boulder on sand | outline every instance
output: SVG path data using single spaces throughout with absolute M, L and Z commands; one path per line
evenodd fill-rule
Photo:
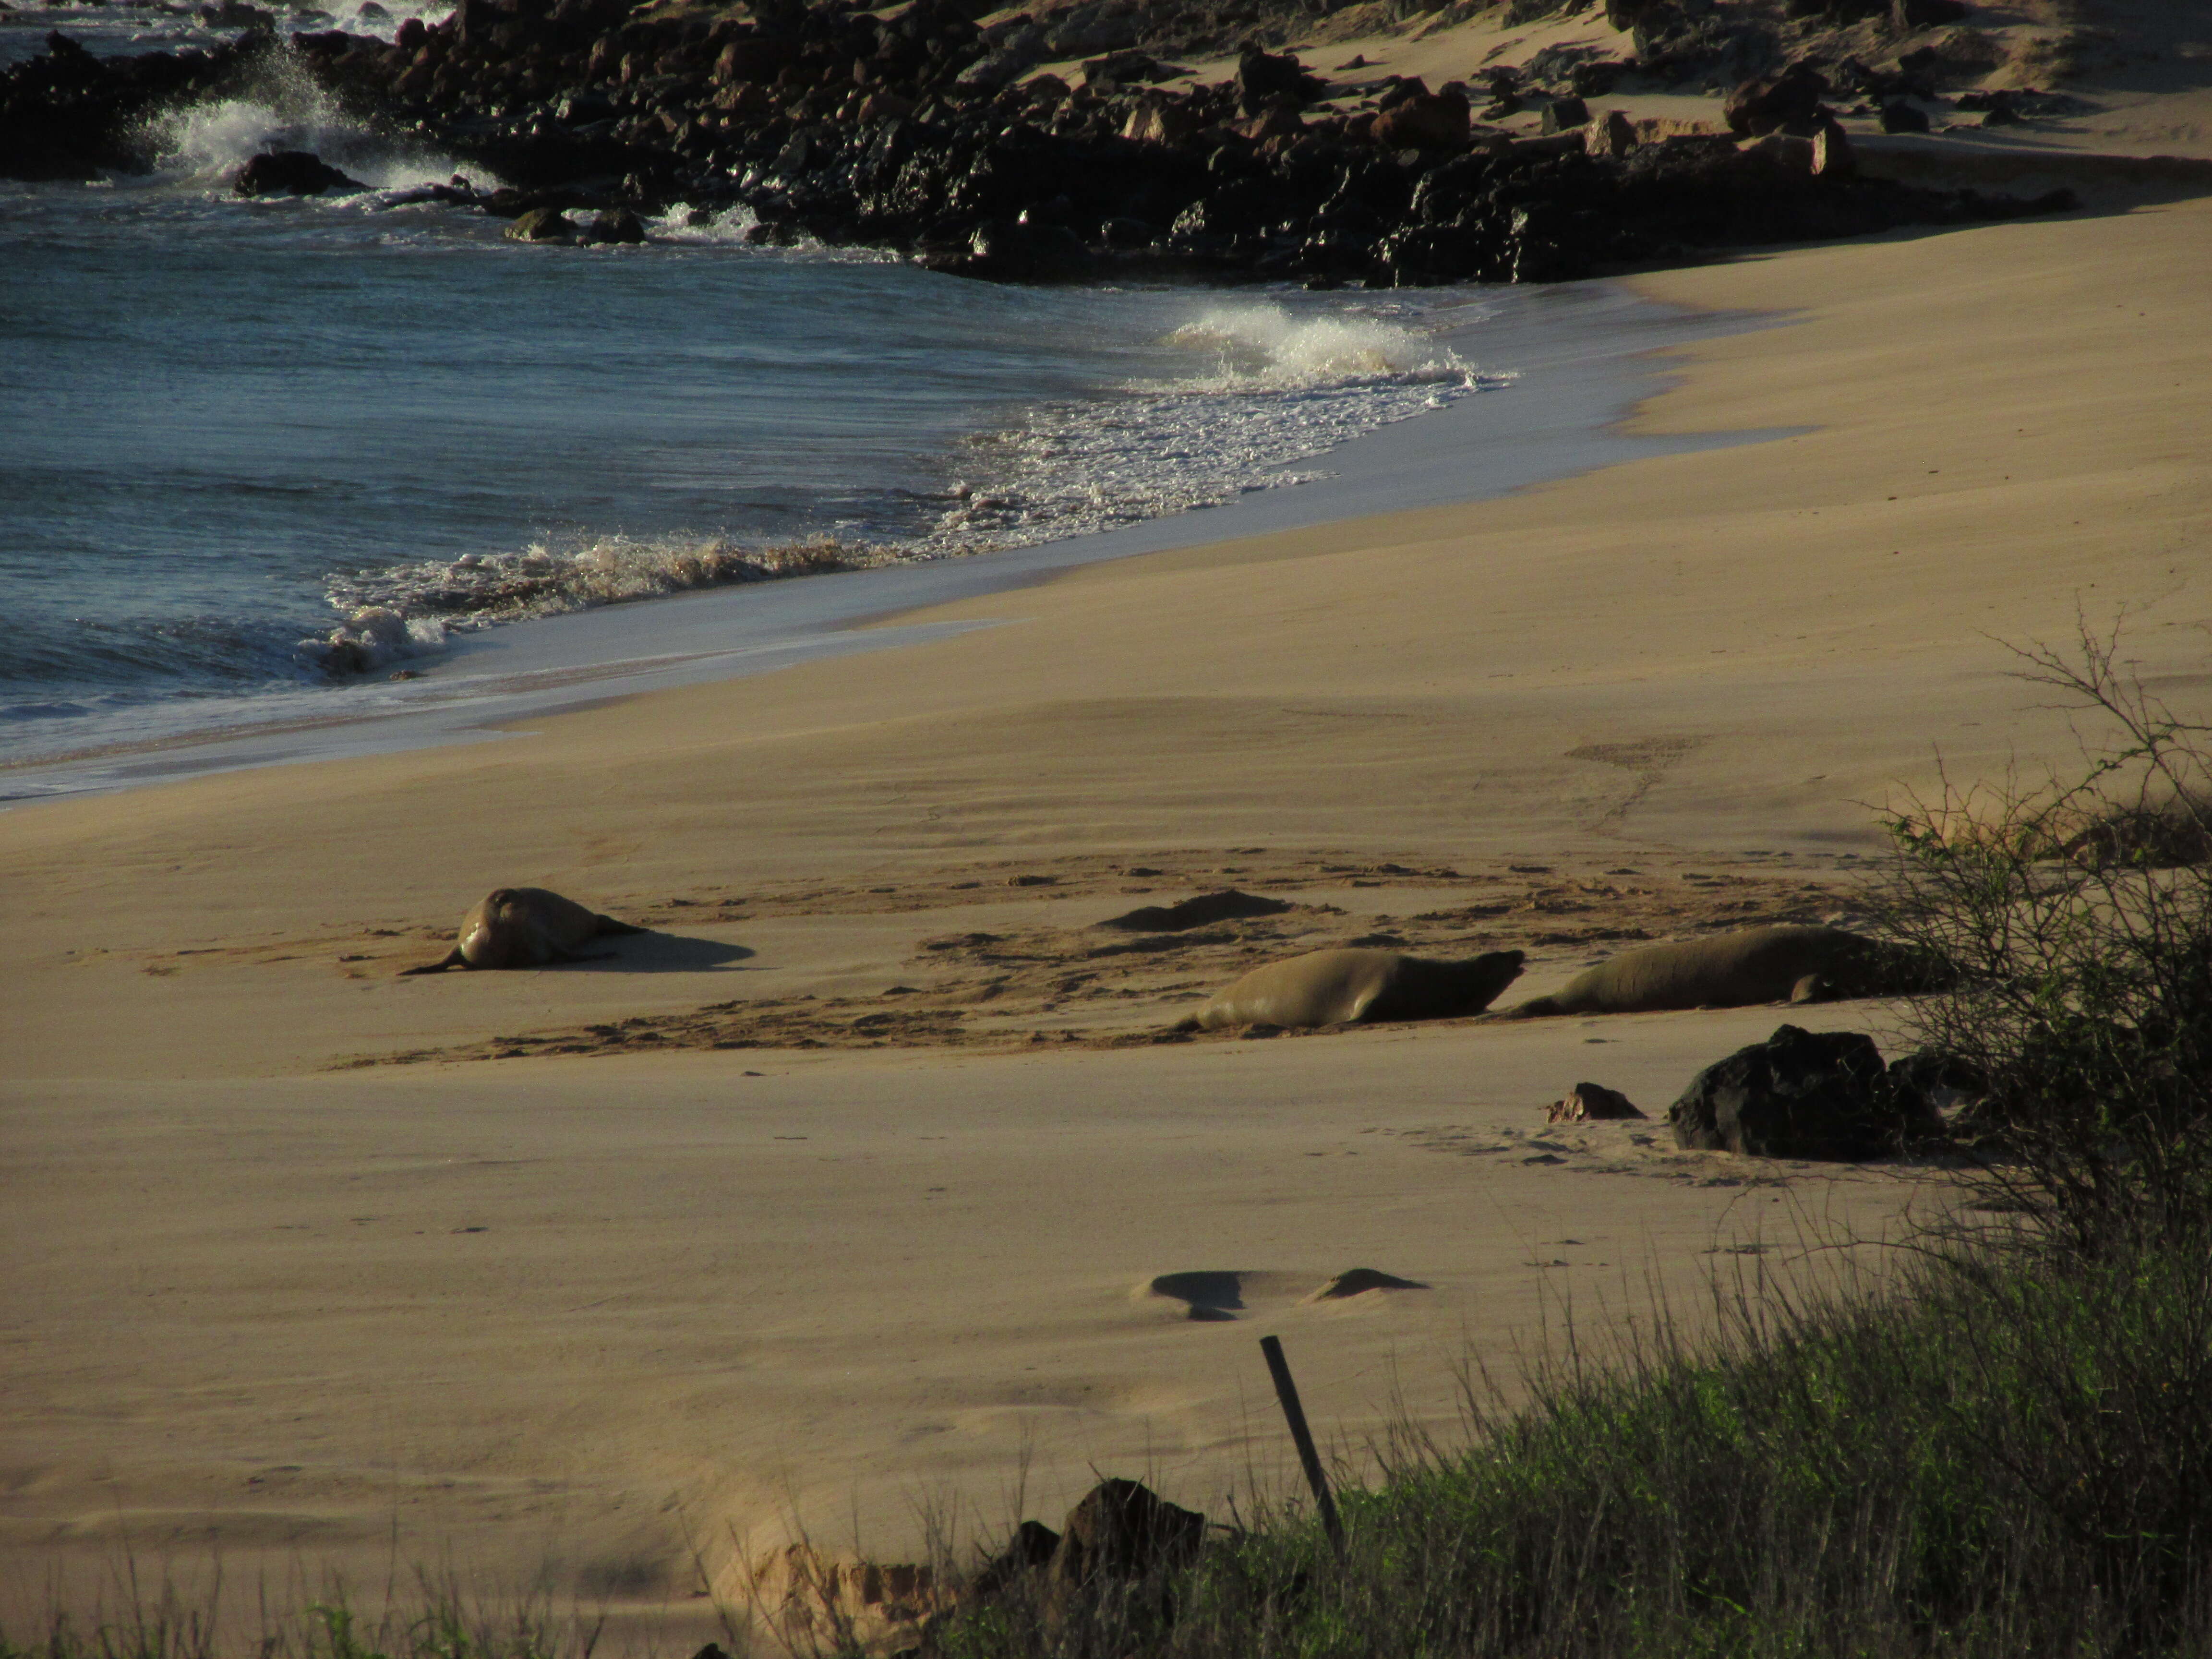
M 1922 1094 L 1898 1087 L 1871 1037 L 1854 1032 L 1814 1033 L 1784 1024 L 1765 1042 L 1748 1046 L 1700 1071 L 1667 1114 L 1679 1146 L 1768 1158 L 1856 1162 L 1898 1152 L 1911 1139 L 1937 1127 Z
M 1138 1581 L 1188 1563 L 1198 1552 L 1206 1524 L 1204 1516 L 1163 1500 L 1139 1482 L 1109 1478 L 1098 1483 L 1069 1513 L 1048 1569 L 1054 1586 L 1073 1589 L 1103 1580 Z
M 1593 1083 L 1583 1082 L 1547 1110 L 1547 1121 L 1553 1124 L 1596 1121 L 1645 1120 L 1646 1115 L 1620 1092 Z

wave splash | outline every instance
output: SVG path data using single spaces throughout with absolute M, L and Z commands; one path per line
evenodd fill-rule
M 226 189 L 240 167 L 254 155 L 275 150 L 307 150 L 376 191 L 395 191 L 448 178 L 459 165 L 451 158 L 420 146 L 410 146 L 374 133 L 348 115 L 289 46 L 271 48 L 250 92 L 172 109 L 155 118 L 150 130 L 163 171 L 185 184 Z M 488 187 L 497 181 L 480 176 L 477 182 Z
M 299 661 L 334 678 L 359 675 L 441 650 L 449 633 L 707 588 L 1006 550 L 1218 505 L 1252 490 L 1291 486 L 1331 475 L 1292 466 L 1363 434 L 1504 382 L 1478 372 L 1416 325 L 1382 313 L 1299 316 L 1280 304 L 1215 304 L 1167 334 L 1163 344 L 1191 362 L 1183 372 L 1124 386 L 1106 398 L 1042 406 L 1018 424 L 969 436 L 952 457 L 961 476 L 944 492 L 919 501 L 927 521 L 884 541 L 826 537 L 774 545 L 608 537 L 564 550 L 538 544 L 519 552 L 414 562 L 331 579 L 325 595 L 343 620 L 328 634 L 300 641 Z
M 329 634 L 301 640 L 296 653 L 301 662 L 335 677 L 378 671 L 409 658 L 435 654 L 451 633 L 706 588 L 861 568 L 894 561 L 896 552 L 822 538 L 775 547 L 744 549 L 720 540 L 693 544 L 611 538 L 561 552 L 539 544 L 516 553 L 419 562 L 331 579 L 325 592 L 345 619 Z

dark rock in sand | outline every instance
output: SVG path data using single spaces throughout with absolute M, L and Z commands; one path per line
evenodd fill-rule
M 1644 1120 L 1647 1115 L 1620 1092 L 1592 1083 L 1578 1083 L 1566 1097 L 1547 1109 L 1547 1122 L 1563 1123 L 1594 1121 Z
M 1379 113 L 1371 130 L 1375 143 L 1391 149 L 1415 149 L 1448 150 L 1465 149 L 1471 129 L 1471 108 L 1463 90 L 1435 94 L 1419 94 L 1401 100 Z
M 1234 83 L 1240 109 L 1247 115 L 1258 112 L 1277 96 L 1290 98 L 1301 106 L 1312 101 L 1326 89 L 1321 80 L 1307 72 L 1294 54 L 1272 55 L 1253 47 L 1242 53 Z
M 1247 894 L 1234 889 L 1196 896 L 1171 905 L 1142 907 L 1097 923 L 1094 927 L 1132 932 L 1179 932 L 1233 918 L 1281 914 L 1293 908 L 1289 902 Z
M 1103 1580 L 1137 1581 L 1187 1564 L 1196 1555 L 1206 1526 L 1204 1516 L 1164 1501 L 1139 1482 L 1110 1478 L 1098 1484 L 1070 1511 L 1048 1570 L 1056 1588 L 1085 1588 Z
M 1881 128 L 1885 134 L 1906 133 L 1927 133 L 1931 130 L 1929 116 L 1915 105 L 1899 98 L 1891 100 L 1882 105 L 1880 118 Z
M 1853 1032 L 1813 1033 L 1785 1024 L 1765 1042 L 1750 1045 L 1701 1071 L 1668 1114 L 1679 1146 L 1768 1158 L 1856 1162 L 1893 1153 L 1936 1127 L 1923 1100 L 1895 1086 L 1872 1038 Z
M 358 192 L 369 187 L 325 163 L 316 155 L 306 151 L 277 151 L 254 155 L 240 169 L 233 185 L 237 195 L 248 198 L 277 195 L 311 196 L 331 191 Z
M 1546 105 L 1540 123 L 1540 131 L 1546 137 L 1572 132 L 1587 125 L 1590 118 L 1584 99 L 1571 96 L 1554 99 Z

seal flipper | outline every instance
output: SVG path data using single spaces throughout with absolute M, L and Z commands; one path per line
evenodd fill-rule
M 559 946 L 550 946 L 551 960 L 560 963 L 580 963 L 617 959 L 617 953 L 611 951 L 586 952 Z M 647 930 L 632 928 L 626 931 L 643 932 Z
M 1566 1013 L 1570 1011 L 1559 1004 L 1554 997 L 1547 996 L 1530 1000 L 1505 1009 L 1490 1011 L 1481 1017 L 1493 1020 L 1514 1020 L 1548 1017 Z
M 595 915 L 594 919 L 596 936 L 615 936 L 640 934 L 653 931 L 648 928 L 625 923 L 605 915 Z
M 467 969 L 470 965 L 457 945 L 446 957 L 434 963 L 424 964 L 402 970 L 398 976 L 407 976 L 442 972 L 455 967 Z

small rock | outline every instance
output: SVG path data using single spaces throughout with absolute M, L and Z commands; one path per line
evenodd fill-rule
M 579 240 L 579 228 L 559 210 L 552 208 L 536 208 L 525 212 L 508 225 L 504 233 L 506 239 L 520 242 L 538 244 L 573 244 Z
M 1880 120 L 1882 131 L 1887 134 L 1905 133 L 1928 133 L 1930 129 L 1929 118 L 1924 112 L 1902 97 L 1886 101 L 1881 107 Z
M 1792 64 L 1778 76 L 1755 78 L 1741 83 L 1726 100 L 1723 112 L 1729 130 L 1741 136 L 1760 137 L 1778 131 L 1805 136 L 1811 132 L 1828 84 L 1824 77 L 1805 64 Z
M 1553 1123 L 1621 1120 L 1644 1120 L 1648 1116 L 1620 1092 L 1592 1083 L 1578 1083 L 1566 1097 L 1553 1103 L 1547 1112 L 1547 1122 Z
M 1471 109 L 1463 91 L 1433 94 L 1419 94 L 1399 102 L 1376 117 L 1371 130 L 1374 141 L 1385 149 L 1453 149 L 1465 147 L 1471 130 Z
M 1581 98 L 1570 96 L 1553 99 L 1545 107 L 1540 124 L 1540 132 L 1547 137 L 1571 133 L 1588 125 L 1590 118 L 1586 102 Z
M 1589 125 L 1584 132 L 1584 148 L 1590 155 L 1619 159 L 1626 156 L 1638 146 L 1639 137 L 1634 123 L 1625 112 L 1616 109 Z
M 642 222 L 635 213 L 627 209 L 616 209 L 600 211 L 581 234 L 581 241 L 590 245 L 637 245 L 646 242 L 646 234 Z
M 1812 141 L 1811 171 L 1814 176 L 1841 179 L 1854 177 L 1857 170 L 1856 158 L 1847 134 L 1834 118 L 1823 112 Z

